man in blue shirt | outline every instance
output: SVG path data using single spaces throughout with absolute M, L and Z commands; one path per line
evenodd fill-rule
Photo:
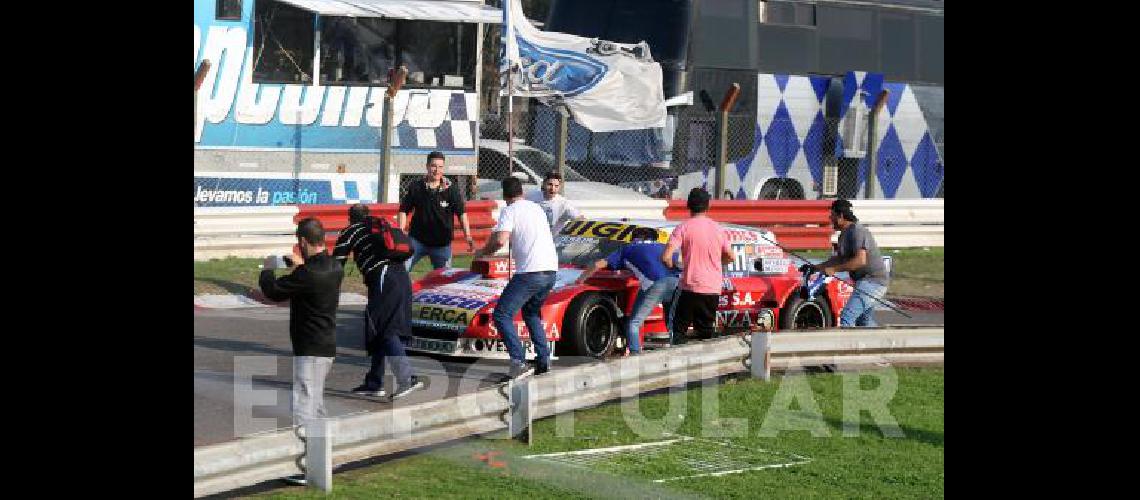
M 677 272 L 676 253 L 674 257 L 674 269 L 666 268 L 661 259 L 666 245 L 657 242 L 658 232 L 655 228 L 639 227 L 632 232 L 631 243 L 612 253 L 605 259 L 598 260 L 579 276 L 575 283 L 582 284 L 597 270 L 609 268 L 614 270 L 629 269 L 638 279 L 640 288 L 634 303 L 627 331 L 627 336 L 630 353 L 635 356 L 641 353 L 639 332 L 644 321 L 657 304 L 662 304 L 666 312 L 667 323 L 671 329 L 671 316 L 668 312 L 677 287 L 679 277 Z

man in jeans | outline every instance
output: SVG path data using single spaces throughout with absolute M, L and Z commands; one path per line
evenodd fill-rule
M 405 263 L 405 268 L 410 272 L 416 263 L 426 255 L 431 259 L 433 270 L 448 266 L 452 255 L 451 245 L 454 231 L 454 217 L 459 217 L 469 252 L 474 252 L 475 246 L 465 208 L 465 201 L 460 189 L 444 176 L 444 155 L 437 151 L 428 154 L 425 177 L 412 183 L 401 200 L 397 218 L 399 227 L 410 237 L 414 253 Z
M 861 326 L 877 327 L 874 315 L 875 298 L 882 299 L 885 295 L 889 282 L 887 271 L 874 237 L 866 227 L 858 223 L 858 218 L 852 213 L 852 205 L 848 200 L 838 199 L 831 206 L 830 218 L 833 228 L 841 231 L 838 240 L 837 255 L 816 266 L 824 274 L 832 276 L 841 271 L 848 271 L 855 284 L 855 291 L 840 314 L 840 327 Z
M 591 267 L 582 273 L 575 282 L 579 284 L 584 283 L 596 270 L 609 268 L 614 270 L 629 269 L 639 280 L 639 290 L 633 306 L 627 330 L 627 337 L 630 355 L 637 355 L 641 354 L 640 335 L 641 326 L 657 304 L 662 304 L 665 311 L 666 323 L 671 326 L 671 305 L 679 279 L 677 272 L 664 266 L 661 258 L 666 246 L 657 242 L 658 232 L 655 228 L 639 227 L 632 232 L 631 242 L 608 256 L 593 263 Z
M 274 301 L 289 300 L 289 332 L 294 356 L 291 404 L 294 425 L 304 426 L 310 419 L 326 417 L 323 395 L 325 379 L 331 368 L 336 352 L 335 334 L 336 328 L 336 316 L 343 273 L 342 267 L 326 252 L 323 227 L 317 218 L 307 218 L 298 223 L 296 233 L 303 263 L 299 265 L 289 262 L 292 273 L 275 279 L 276 256 L 267 256 L 259 280 L 259 285 L 265 296 Z M 304 475 L 285 478 L 291 482 L 303 485 Z
M 686 342 L 685 334 L 691 323 L 700 338 L 711 338 L 715 332 L 715 316 L 723 284 L 722 266 L 734 260 L 726 235 L 719 224 L 706 216 L 711 197 L 704 188 L 695 188 L 690 191 L 687 202 L 691 217 L 680 224 L 674 229 L 661 258 L 662 262 L 669 267 L 673 266 L 673 255 L 680 249 L 684 266 L 679 282 L 680 294 L 673 307 L 672 344 L 682 344 Z
M 382 254 L 374 238 L 370 237 L 373 224 L 380 223 L 375 217 L 370 217 L 367 205 L 355 204 L 348 211 L 350 225 L 341 232 L 332 255 L 343 266 L 350 252 L 367 286 L 367 305 L 364 312 L 365 348 L 371 358 L 371 368 L 365 376 L 363 384 L 353 389 L 352 393 L 374 397 L 384 397 L 389 394 L 383 389 L 384 364 L 386 359 L 391 361 L 393 374 L 396 378 L 396 388 L 391 394 L 392 401 L 424 386 L 423 382 L 414 374 L 399 336 L 411 336 L 411 311 L 412 289 L 410 277 L 402 262 L 396 262 L 379 258 Z
M 503 291 L 494 309 L 492 320 L 507 347 L 511 362 L 509 377 L 514 378 L 530 373 L 541 374 L 549 371 L 550 352 L 540 314 L 542 305 L 554 284 L 559 262 L 545 212 L 535 203 L 524 199 L 521 181 L 513 176 L 502 180 L 503 196 L 507 205 L 500 212 L 499 219 L 485 247 L 475 252 L 473 259 L 491 255 L 509 242 L 516 270 Z M 520 309 L 536 351 L 535 367 L 525 363 L 525 353 L 514 324 L 514 316 Z

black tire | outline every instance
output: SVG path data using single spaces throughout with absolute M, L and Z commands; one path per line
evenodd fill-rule
M 792 330 L 822 328 L 829 328 L 834 326 L 834 322 L 831 309 L 825 297 L 820 292 L 812 301 L 806 301 L 801 294 L 802 290 L 797 290 L 789 299 L 780 312 L 779 325 L 780 330 Z
M 619 330 L 615 306 L 609 298 L 596 293 L 586 293 L 575 298 L 568 307 L 565 318 L 562 340 L 557 344 L 560 350 L 566 345 L 566 352 L 571 355 L 604 358 L 612 353 Z

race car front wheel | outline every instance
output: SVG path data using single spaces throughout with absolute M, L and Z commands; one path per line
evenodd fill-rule
M 816 329 L 833 327 L 833 319 L 831 310 L 826 300 L 822 295 L 818 295 L 810 301 L 805 300 L 799 293 L 794 293 L 780 312 L 779 326 L 781 330 Z
M 588 293 L 575 298 L 567 310 L 565 327 L 563 331 L 566 338 L 558 346 L 568 345 L 572 355 L 603 358 L 609 355 L 613 349 L 618 332 L 617 320 L 612 301 L 600 294 Z

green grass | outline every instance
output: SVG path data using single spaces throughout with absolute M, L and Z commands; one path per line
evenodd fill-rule
M 214 259 L 207 261 L 195 261 L 194 266 L 194 294 L 234 294 L 249 295 L 250 291 L 258 288 L 257 282 L 260 272 L 259 266 L 264 259 L 232 258 Z M 346 267 L 345 277 L 342 283 L 341 291 L 366 294 L 366 288 L 355 264 L 350 261 Z M 431 270 L 430 258 L 425 257 L 419 261 L 411 273 L 413 279 L 417 279 Z M 452 266 L 466 268 L 470 266 L 471 255 L 454 255 L 452 261 Z M 279 276 L 285 271 L 278 271 Z
M 866 411 L 855 422 L 859 430 L 854 437 L 843 436 L 843 406 L 844 376 L 866 390 L 876 387 L 875 376 L 886 372 L 775 375 L 771 382 L 731 379 L 716 387 L 720 418 L 745 418 L 747 426 L 743 437 L 716 437 L 703 433 L 717 426 L 701 425 L 703 387 L 678 392 L 686 407 L 669 408 L 669 394 L 660 394 L 632 401 L 640 407 L 645 418 L 678 424 L 672 433 L 702 439 L 691 443 L 725 442 L 744 450 L 760 463 L 789 453 L 810 458 L 808 463 L 728 475 L 655 483 L 650 480 L 688 470 L 676 461 L 683 448 L 672 448 L 649 461 L 635 457 L 611 462 L 601 470 L 573 468 L 565 465 L 520 458 L 524 455 L 657 441 L 666 437 L 656 431 L 640 436 L 623 418 L 622 403 L 612 403 L 575 412 L 573 437 L 558 437 L 555 417 L 536 421 L 532 448 L 506 440 L 474 438 L 413 455 L 334 475 L 332 498 L 654 498 L 681 496 L 707 498 L 940 498 L 944 496 L 944 368 L 896 368 L 897 390 L 886 406 L 905 436 L 887 437 Z M 326 498 L 321 494 L 296 487 L 284 487 L 258 496 L 273 498 Z M 788 412 L 771 409 L 779 392 L 801 396 Z M 807 430 L 764 431 L 778 421 L 814 429 L 827 437 L 815 437 Z M 488 451 L 499 453 L 486 460 Z

